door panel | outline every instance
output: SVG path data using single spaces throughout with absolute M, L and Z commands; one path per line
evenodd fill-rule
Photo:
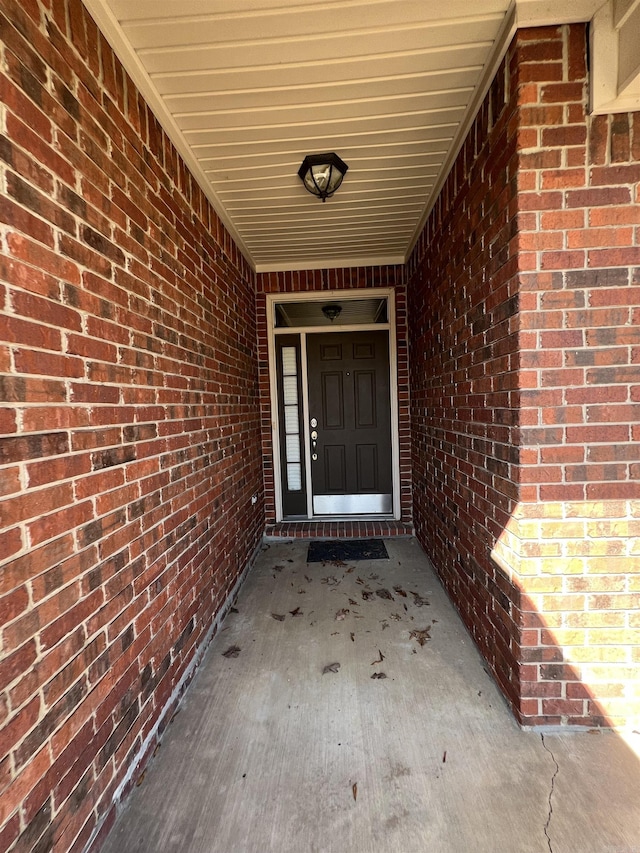
M 389 360 L 389 337 L 387 331 L 310 334 L 307 338 L 307 353 L 310 420 L 317 419 L 317 435 L 312 444 L 311 484 L 315 514 L 351 514 L 390 513 L 392 509 L 392 469 Z
M 377 445 L 357 445 L 357 476 L 358 492 L 367 492 L 372 493 L 378 491 L 377 470 L 378 472 Z
M 330 493 L 345 493 L 347 484 L 346 470 L 345 449 L 344 445 L 324 445 L 324 462 L 326 491 Z
M 354 375 L 355 395 L 355 423 L 356 429 L 361 429 L 376 426 L 376 374 L 372 371 L 355 371 Z
M 344 422 L 344 402 L 343 379 L 342 373 L 332 372 L 322 372 L 321 376 L 322 388 L 322 405 L 323 417 L 322 421 L 324 430 L 343 430 L 345 425 Z

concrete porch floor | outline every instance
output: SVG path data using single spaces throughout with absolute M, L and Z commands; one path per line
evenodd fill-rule
M 271 542 L 262 550 L 237 599 L 236 610 L 226 617 L 157 752 L 102 849 L 107 853 L 425 853 L 640 853 L 640 735 L 523 732 L 517 726 L 416 540 L 388 539 L 389 560 L 306 564 L 307 542 Z M 422 647 L 409 632 L 427 629 L 430 636 Z M 241 648 L 236 658 L 222 656 L 232 645 Z M 379 588 L 388 590 L 394 600 L 376 595 Z M 322 670 L 333 662 L 341 664 L 337 672 Z

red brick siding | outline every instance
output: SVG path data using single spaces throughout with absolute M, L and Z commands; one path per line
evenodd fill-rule
M 412 517 L 411 470 L 409 402 L 408 332 L 407 325 L 406 291 L 403 268 L 395 266 L 294 271 L 257 274 L 257 306 L 262 424 L 262 446 L 265 486 L 265 509 L 267 524 L 274 525 L 276 516 L 269 373 L 266 301 L 266 294 L 351 290 L 362 288 L 394 288 L 396 313 L 398 411 L 400 448 L 401 518 L 405 528 L 386 527 L 391 533 L 406 531 Z M 360 535 L 360 526 L 340 526 L 341 535 Z M 323 535 L 323 528 L 313 528 Z
M 532 722 L 625 725 L 640 721 L 640 620 L 640 503 L 640 204 L 640 114 L 587 116 L 586 28 L 577 25 L 542 31 L 524 31 L 518 37 L 520 157 L 519 196 L 521 399 L 521 507 L 511 533 L 523 595 L 522 625 L 526 632 L 527 677 L 522 681 L 522 711 Z
M 2 0 L 0 180 L 2 236 L 0 300 L 0 466 L 2 501 L 0 608 L 3 616 L 0 709 L 0 849 L 81 850 L 110 809 L 114 793 L 211 628 L 214 617 L 250 559 L 263 530 L 263 515 L 254 276 L 79 0 Z
M 415 526 L 417 534 L 470 631 L 511 702 L 517 699 L 519 647 L 518 592 L 491 559 L 491 551 L 517 502 L 518 304 L 516 234 L 517 198 L 517 130 L 512 121 L 515 99 L 508 89 L 507 63 L 503 63 L 447 180 L 409 262 L 410 363 Z
M 409 281 L 415 528 L 521 722 L 531 724 L 626 725 L 640 717 L 638 599 L 640 492 L 638 487 L 639 341 L 639 241 L 640 121 L 638 115 L 586 116 L 586 33 L 583 25 L 519 31 L 411 258 Z M 506 67 L 508 104 L 496 121 Z
M 536 82 L 520 86 L 520 129 L 525 142 L 519 173 L 519 264 L 521 271 L 522 443 L 529 451 L 523 460 L 521 499 L 525 501 L 573 501 L 623 499 L 639 497 L 640 443 L 633 427 L 640 422 L 640 282 L 640 149 L 640 132 L 640 114 L 586 117 L 587 85 L 584 27 L 577 26 L 539 35 L 529 30 L 521 49 L 531 61 L 521 64 L 523 70 L 537 69 Z M 553 63 L 536 61 L 536 55 L 554 45 L 564 72 L 559 81 L 551 83 Z M 547 104 L 561 110 L 552 127 L 548 125 Z

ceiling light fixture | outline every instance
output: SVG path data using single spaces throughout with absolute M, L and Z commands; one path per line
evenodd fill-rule
M 329 304 L 322 307 L 322 313 L 332 322 L 341 314 L 342 308 L 339 304 Z
M 341 184 L 348 167 L 336 153 L 325 153 L 306 156 L 298 172 L 300 178 L 308 191 L 325 202 L 328 197 L 332 196 Z

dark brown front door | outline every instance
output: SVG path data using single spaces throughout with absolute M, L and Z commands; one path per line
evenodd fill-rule
M 389 337 L 387 331 L 310 334 L 307 339 L 307 352 L 311 449 L 311 475 L 314 515 L 392 513 L 392 468 L 389 358 Z

